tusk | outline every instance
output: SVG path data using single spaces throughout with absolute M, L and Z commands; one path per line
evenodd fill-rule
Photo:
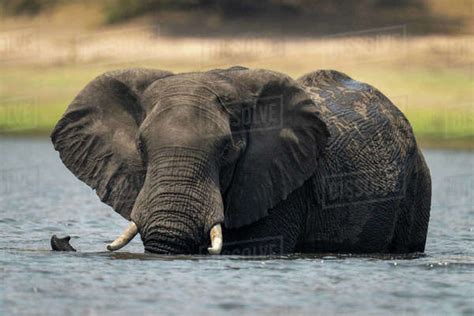
M 220 224 L 214 225 L 210 232 L 211 242 L 212 247 L 208 248 L 208 252 L 212 255 L 218 255 L 221 253 L 222 249 L 223 238 L 222 233 L 222 229 Z
M 112 251 L 118 250 L 126 245 L 137 235 L 138 231 L 138 229 L 136 225 L 132 220 L 129 225 L 125 231 L 116 239 L 111 243 L 107 245 L 107 250 Z

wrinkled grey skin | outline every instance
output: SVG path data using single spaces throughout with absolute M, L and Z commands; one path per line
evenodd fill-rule
M 136 223 L 146 251 L 157 253 L 205 253 L 210 243 L 209 232 L 213 225 L 221 223 L 223 227 L 224 254 L 259 254 L 301 252 L 424 252 L 430 210 L 431 192 L 430 175 L 407 119 L 387 98 L 371 86 L 355 81 L 337 71 L 315 71 L 295 80 L 283 74 L 270 71 L 234 67 L 226 70 L 177 74 L 152 69 L 130 69 L 108 72 L 89 83 L 73 101 L 53 131 L 52 140 L 66 166 L 80 179 L 96 190 L 99 198 L 124 217 Z

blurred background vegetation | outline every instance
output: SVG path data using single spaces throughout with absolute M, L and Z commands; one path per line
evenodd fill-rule
M 267 68 L 287 73 L 295 77 L 316 69 L 332 68 L 346 73 L 355 79 L 370 83 L 387 95 L 409 118 L 421 143 L 426 146 L 473 148 L 474 133 L 473 120 L 473 14 L 474 0 L 366 0 L 354 1 L 332 0 L 226 0 L 142 0 L 69 1 L 63 0 L 0 0 L 0 130 L 1 134 L 47 135 L 76 93 L 92 78 L 107 70 L 134 66 L 162 68 L 177 72 L 221 68 L 239 64 L 250 67 Z
M 182 18 L 166 26 L 177 28 L 178 23 L 186 26 L 192 16 L 199 16 L 202 24 L 199 29 L 186 29 L 186 34 L 198 32 L 208 36 L 210 32 L 222 34 L 223 28 L 227 29 L 228 20 L 242 20 L 258 22 L 264 29 L 251 29 L 257 32 L 274 30 L 275 26 L 284 27 L 286 32 L 291 32 L 296 35 L 309 34 L 326 34 L 326 32 L 338 30 L 347 31 L 350 26 L 359 28 L 376 27 L 385 24 L 411 24 L 411 31 L 419 34 L 436 32 L 441 33 L 454 33 L 467 32 L 472 25 L 472 0 L 363 0 L 355 1 L 333 0 L 263 0 L 259 1 L 245 0 L 182 0 L 178 1 L 166 0 L 109 0 L 95 1 L 39 0 L 0 0 L 0 7 L 4 16 L 35 15 L 73 2 L 100 7 L 103 16 L 102 23 L 119 23 L 142 16 L 159 16 L 163 18 L 163 13 L 182 12 Z M 215 22 L 215 18 L 226 20 Z M 246 25 L 239 25 L 245 29 Z

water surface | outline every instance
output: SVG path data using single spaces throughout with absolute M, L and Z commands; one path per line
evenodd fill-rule
M 203 315 L 226 313 L 237 315 L 248 314 L 278 315 L 297 314 L 309 315 L 341 313 L 352 314 L 474 314 L 474 242 L 473 202 L 474 152 L 425 151 L 425 156 L 431 169 L 433 182 L 433 204 L 426 253 L 422 255 L 402 256 L 378 256 L 296 255 L 280 257 L 245 257 L 163 256 L 143 254 L 143 246 L 137 237 L 123 252 L 111 253 L 105 252 L 105 244 L 118 235 L 126 225 L 126 221 L 100 201 L 92 190 L 78 180 L 63 166 L 48 140 L 0 139 L 0 315 L 11 314 L 93 315 L 116 314 L 186 314 Z M 72 235 L 72 244 L 78 249 L 78 253 L 61 253 L 49 251 L 51 234 Z

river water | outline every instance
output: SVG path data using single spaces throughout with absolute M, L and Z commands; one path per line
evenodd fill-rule
M 203 315 L 227 313 L 235 315 L 250 314 L 276 315 L 299 314 L 307 315 L 330 314 L 474 314 L 474 213 L 473 206 L 474 152 L 425 151 L 425 156 L 431 169 L 433 182 L 433 205 L 425 255 L 407 256 L 382 256 L 294 255 L 282 257 L 247 257 L 161 256 L 144 254 L 141 242 L 138 236 L 123 252 L 111 253 L 105 252 L 105 244 L 118 235 L 127 223 L 98 199 L 93 191 L 74 177 L 63 165 L 47 139 L 5 139 L 0 139 L 0 315 L 22 314 L 74 315 L 141 314 L 186 314 Z M 50 239 L 53 234 L 72 236 L 71 244 L 79 251 L 75 253 L 50 252 Z

